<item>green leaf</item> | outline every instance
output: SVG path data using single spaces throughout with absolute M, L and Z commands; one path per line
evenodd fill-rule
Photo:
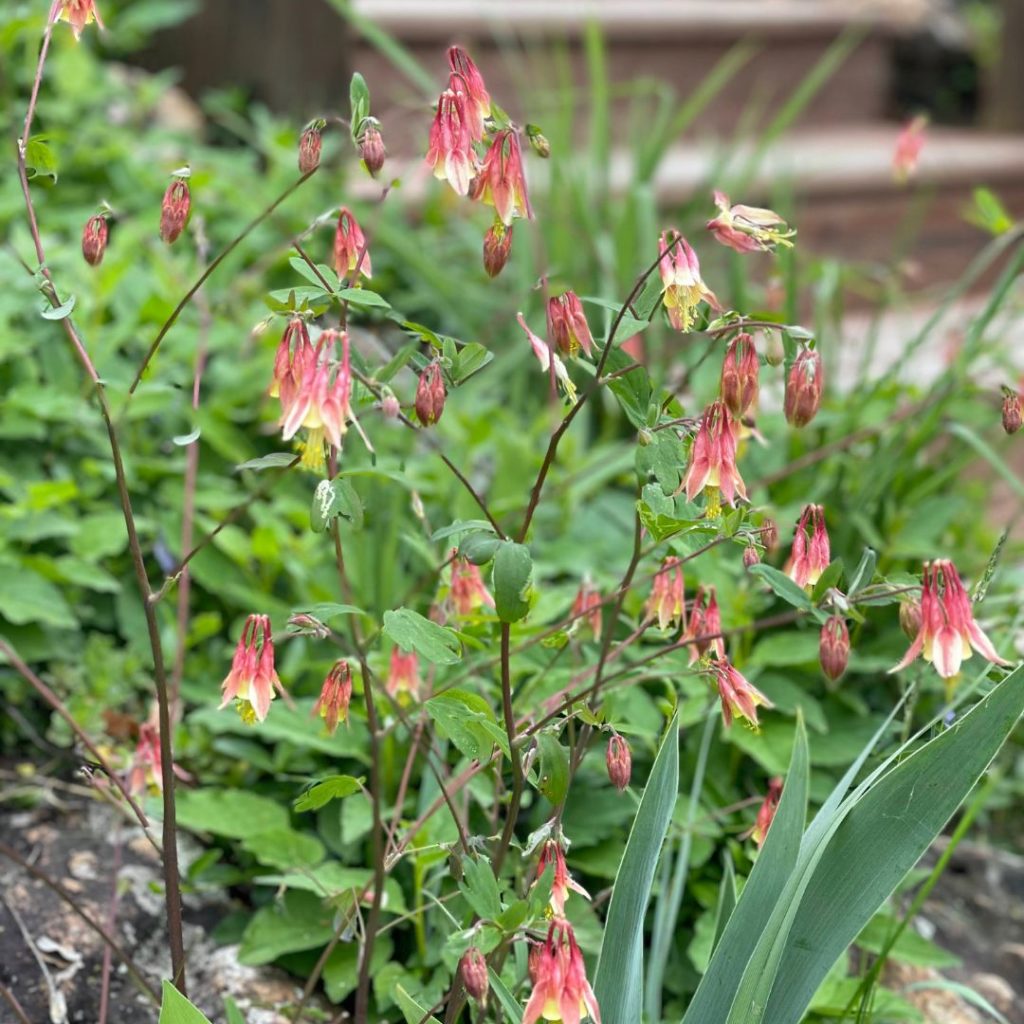
M 224 996 L 224 1005 L 226 1017 L 226 1024 L 246 1024 L 244 1016 L 233 999 L 229 996 Z
M 25 146 L 25 161 L 28 180 L 42 176 L 51 178 L 54 185 L 58 179 L 58 168 L 56 158 L 44 135 L 33 135 Z
M 40 315 L 45 319 L 53 321 L 63 320 L 69 316 L 75 307 L 76 297 L 72 295 L 60 305 L 56 307 L 46 306 L 42 309 Z
M 211 1024 L 207 1017 L 199 1010 L 184 996 L 180 994 L 170 981 L 165 979 L 162 983 L 162 999 L 158 1024 Z
M 643 972 L 643 923 L 656 867 L 678 794 L 679 772 L 679 722 L 677 713 L 670 722 L 648 779 L 616 876 L 608 911 L 594 984 L 603 1024 L 639 1024 L 641 1019 Z
M 500 543 L 494 554 L 493 581 L 496 613 L 503 622 L 510 623 L 520 620 L 528 613 L 530 605 L 527 596 L 529 591 L 533 566 L 529 549 L 524 545 L 507 540 Z
M 275 830 L 286 830 L 290 827 L 287 809 L 271 799 L 239 789 L 210 788 L 180 790 L 177 801 L 177 819 L 179 825 L 190 830 L 237 838 L 243 838 Z
M 447 526 L 439 528 L 431 534 L 430 539 L 435 542 L 448 537 L 471 532 L 488 532 L 493 536 L 493 528 L 487 520 L 457 520 Z
M 467 857 L 462 860 L 463 880 L 459 887 L 470 906 L 479 918 L 487 920 L 496 920 L 501 914 L 503 909 L 500 897 L 497 881 L 490 863 L 487 859 L 475 857 Z
M 248 835 L 242 839 L 242 847 L 262 864 L 284 870 L 292 870 L 303 867 L 314 867 L 322 861 L 326 855 L 326 851 L 322 843 L 314 836 L 296 831 L 288 827 Z
M 383 619 L 383 630 L 406 651 L 414 650 L 433 664 L 455 664 L 462 658 L 461 642 L 454 630 L 436 624 L 408 607 L 385 611 Z
M 410 996 L 401 984 L 396 984 L 394 990 L 394 998 L 405 1018 L 407 1024 L 442 1024 L 435 1016 L 429 1015 L 428 1008 L 423 1006 Z
M 847 594 L 853 595 L 870 584 L 873 579 L 877 562 L 877 554 L 871 547 L 866 547 L 859 562 L 848 583 Z
M 246 461 L 234 467 L 236 472 L 248 469 L 257 471 L 274 468 L 283 468 L 291 466 L 299 461 L 300 456 L 293 453 L 272 453 Z
M 481 531 L 469 534 L 462 539 L 458 551 L 459 556 L 465 558 L 475 565 L 484 565 L 493 558 L 499 546 L 502 542 L 493 532 L 487 533 Z
M 327 624 L 332 619 L 351 614 L 365 614 L 364 610 L 353 605 L 330 602 L 323 602 L 303 607 L 297 611 L 308 614 Z
M 295 802 L 295 809 L 300 812 L 319 809 L 331 801 L 337 799 L 342 799 L 360 791 L 362 787 L 362 780 L 349 775 L 333 775 L 314 784 L 301 795 Z
M 336 294 L 340 300 L 356 306 L 391 309 L 391 305 L 384 297 L 373 291 L 365 288 L 357 288 L 352 287 L 339 290 Z
M 0 590 L 0 617 L 15 625 L 39 624 L 65 629 L 74 629 L 79 624 L 58 587 L 38 574 L 24 567 L 16 569 L 7 566 L 0 569 L 4 577 Z
M 328 942 L 334 934 L 333 912 L 319 897 L 307 892 L 290 890 L 279 900 L 257 911 L 245 929 L 238 953 L 238 959 L 243 965 L 256 966 L 272 962 L 283 954 L 318 948 Z
M 472 759 L 483 760 L 488 756 L 496 742 L 507 753 L 508 747 L 507 737 L 497 724 L 494 712 L 485 699 L 471 692 L 454 688 L 426 701 L 425 706 L 428 713 L 444 733 L 464 755 Z
M 324 264 L 317 264 L 315 271 L 301 256 L 294 256 L 289 259 L 290 266 L 312 285 L 319 289 L 323 289 L 327 281 L 326 287 L 333 291 L 338 289 L 339 283 L 336 271 Z
M 715 910 L 715 927 L 712 945 L 712 954 L 717 947 L 735 907 L 737 900 L 737 896 L 735 870 L 732 856 L 728 852 L 723 856 L 724 866 L 718 900 Z
M 795 583 L 789 576 L 775 568 L 763 563 L 757 563 L 748 569 L 751 574 L 761 577 L 774 592 L 785 601 L 795 607 L 805 610 L 810 610 L 812 606 L 811 602 L 804 590 Z
M 570 781 L 568 752 L 553 734 L 545 732 L 538 735 L 538 744 L 540 753 L 537 788 L 555 807 L 559 806 L 565 798 Z
M 469 342 L 458 352 L 458 357 L 451 371 L 451 376 L 456 384 L 462 384 L 472 376 L 493 360 L 494 356 L 488 349 L 476 342 Z
M 350 82 L 350 124 L 354 139 L 362 121 L 370 114 L 370 94 L 365 78 L 358 72 L 354 72 Z
M 310 524 L 313 532 L 322 533 L 326 531 L 334 520 L 340 516 L 349 522 L 355 531 L 362 527 L 364 519 L 363 505 L 357 493 L 349 481 L 341 477 L 331 480 L 322 480 L 316 487 L 310 508 Z

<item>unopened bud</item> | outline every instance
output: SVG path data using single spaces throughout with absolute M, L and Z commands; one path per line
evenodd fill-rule
M 765 360 L 768 365 L 772 367 L 777 367 L 781 365 L 785 358 L 785 349 L 780 335 L 775 331 L 767 331 L 764 352 Z
M 542 159 L 546 159 L 550 156 L 551 150 L 549 141 L 537 126 L 532 124 L 526 124 L 526 131 L 530 144 L 535 153 Z
M 1021 427 L 1023 418 L 1021 397 L 1017 392 L 1006 390 L 1002 408 L 1002 425 L 1005 432 L 1010 435 L 1015 434 Z
M 372 176 L 376 176 L 383 166 L 386 158 L 386 151 L 378 122 L 373 118 L 366 118 L 363 122 L 363 128 L 359 140 L 360 154 L 365 167 Z
M 921 629 L 922 621 L 921 604 L 916 600 L 910 599 L 900 603 L 899 612 L 899 623 L 902 630 L 907 637 L 912 640 L 916 639 Z
M 499 274 L 507 263 L 510 253 L 512 244 L 513 230 L 511 226 L 506 226 L 499 219 L 489 228 L 484 237 L 483 248 L 483 265 L 488 275 L 493 278 Z
M 729 344 L 722 365 L 720 384 L 722 399 L 734 417 L 741 418 L 756 401 L 758 395 L 759 361 L 752 337 L 745 333 L 740 333 Z
M 620 792 L 624 791 L 629 785 L 631 774 L 631 755 L 629 747 L 624 738 L 617 733 L 613 733 L 609 741 L 606 754 L 606 762 L 609 779 Z
M 479 1002 L 484 1000 L 489 990 L 489 981 L 487 965 L 484 956 L 478 948 L 470 947 L 460 960 L 460 971 L 462 982 L 468 995 Z
M 330 634 L 330 630 L 322 621 L 307 613 L 296 613 L 287 620 L 288 625 L 295 634 L 312 636 L 321 639 L 326 639 Z
M 743 565 L 748 569 L 752 566 L 760 562 L 760 554 L 757 548 L 753 545 L 749 545 L 744 549 L 743 556 Z
M 304 129 L 300 138 L 298 153 L 298 166 L 301 174 L 306 175 L 317 169 L 320 163 L 322 142 L 322 132 L 326 125 L 324 119 L 318 119 L 309 123 Z
M 446 398 L 446 391 L 440 365 L 436 362 L 429 364 L 420 376 L 414 403 L 417 416 L 423 426 L 429 426 L 438 422 L 444 410 Z
M 779 537 L 777 524 L 772 518 L 765 518 L 761 526 L 760 531 L 761 541 L 767 553 L 771 553 L 777 548 Z
M 179 237 L 189 218 L 191 202 L 190 191 L 188 183 L 184 178 L 178 177 L 167 188 L 161 205 L 160 235 L 161 239 L 168 244 L 172 244 Z
M 848 630 L 844 619 L 838 615 L 833 615 L 823 625 L 820 636 L 819 656 L 822 669 L 827 678 L 834 681 L 840 678 L 845 671 L 848 663 L 850 647 Z
M 90 217 L 84 227 L 82 237 L 82 253 L 86 262 L 92 266 L 100 265 L 104 255 L 108 239 L 108 225 L 105 217 L 101 214 Z
M 798 428 L 807 425 L 815 417 L 821 401 L 823 380 L 822 365 L 820 355 L 815 351 L 805 348 L 796 358 L 791 368 L 786 382 L 784 402 L 785 417 L 790 424 Z
M 400 404 L 396 396 L 390 389 L 386 389 L 382 393 L 380 404 L 381 410 L 384 416 L 388 419 L 394 420 L 398 418 L 401 412 Z

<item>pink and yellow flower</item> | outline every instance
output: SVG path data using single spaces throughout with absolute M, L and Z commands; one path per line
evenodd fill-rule
M 347 722 L 349 706 L 352 693 L 352 678 L 350 664 L 344 659 L 338 659 L 328 673 L 322 685 L 321 693 L 312 710 L 312 714 L 324 718 L 328 732 L 332 736 L 340 722 Z
M 529 201 L 518 135 L 514 129 L 507 128 L 495 133 L 478 175 L 473 183 L 472 198 L 494 207 L 498 216 L 506 226 L 511 225 L 516 218 L 533 218 L 533 213 Z
M 752 729 L 759 728 L 757 709 L 759 705 L 770 709 L 774 705 L 736 669 L 727 658 L 720 658 L 712 661 L 710 666 L 716 682 L 720 698 L 724 723 L 726 727 L 730 727 L 735 716 L 745 719 Z
M 762 845 L 776 813 L 781 797 L 783 785 L 783 778 L 776 776 L 769 781 L 767 793 L 758 811 L 754 825 L 749 834 L 759 848 Z
M 75 38 L 79 39 L 86 25 L 94 22 L 101 28 L 105 28 L 95 5 L 95 0 L 61 0 L 59 13 L 57 20 L 64 21 L 70 24 Z
M 414 700 L 419 700 L 421 685 L 418 656 L 414 651 L 406 653 L 397 646 L 392 649 L 390 660 L 389 674 L 386 683 L 386 690 L 392 696 L 397 698 L 405 696 Z
M 667 556 L 653 580 L 652 589 L 646 605 L 646 614 L 648 618 L 657 618 L 660 629 L 664 630 L 672 626 L 686 626 L 685 607 L 685 586 L 684 573 L 681 560 L 675 556 Z
M 550 863 L 554 865 L 550 905 L 556 915 L 562 917 L 565 913 L 565 903 L 570 891 L 575 892 L 590 901 L 590 894 L 572 878 L 568 870 L 560 843 L 554 839 L 548 839 L 542 848 L 538 861 L 536 878 L 540 879 Z
M 924 145 L 928 120 L 926 116 L 917 116 L 905 124 L 898 137 L 893 156 L 893 178 L 899 184 L 905 183 L 916 171 L 920 155 Z
M 222 709 L 234 699 L 240 717 L 248 724 L 265 721 L 276 692 L 282 689 L 274 664 L 274 649 L 269 616 L 258 614 L 248 616 L 235 651 L 230 672 L 222 683 Z
M 714 193 L 714 200 L 719 212 L 718 216 L 708 221 L 706 226 L 720 243 L 742 253 L 758 251 L 771 251 L 778 245 L 792 247 L 791 238 L 796 232 L 789 229 L 782 217 L 772 210 L 741 205 L 731 205 L 728 196 L 717 189 Z
M 335 233 L 333 254 L 335 271 L 341 279 L 350 278 L 350 284 L 354 287 L 358 286 L 358 279 L 360 275 L 369 280 L 372 276 L 371 263 L 366 240 L 363 232 L 351 211 L 346 207 L 341 207 Z
M 804 508 L 797 525 L 790 557 L 786 564 L 785 571 L 800 587 L 814 587 L 831 561 L 829 536 L 826 528 L 824 508 L 819 505 L 809 505 Z
M 582 348 L 589 357 L 594 343 L 590 329 L 579 298 L 571 289 L 560 296 L 549 298 L 547 307 L 548 336 L 561 353 L 570 357 L 575 355 Z
M 818 351 L 804 348 L 793 362 L 786 380 L 784 399 L 784 412 L 787 422 L 798 428 L 807 425 L 817 414 L 821 401 L 824 381 L 822 361 Z
M 747 496 L 744 482 L 736 465 L 736 426 L 726 404 L 718 399 L 706 408 L 691 447 L 690 463 L 680 488 L 685 488 L 687 498 L 692 501 L 706 488 L 716 488 L 729 505 L 733 505 L 737 495 L 746 501 Z M 717 495 L 712 496 L 717 502 Z
M 449 89 L 441 94 L 430 133 L 426 162 L 431 166 L 434 177 L 448 181 L 457 194 L 464 196 L 468 194 L 471 181 L 479 168 L 468 119 L 467 94 Z
M 600 640 L 602 632 L 602 600 L 599 592 L 593 587 L 588 579 L 584 578 L 582 582 L 572 605 L 571 614 L 574 621 L 582 621 L 589 625 L 595 640 Z
M 705 589 L 703 585 L 699 585 L 692 605 L 688 625 L 681 639 L 687 642 L 689 653 L 689 664 L 693 665 L 710 650 L 717 659 L 725 658 L 724 640 L 720 634 L 722 629 L 720 613 L 714 586 Z
M 720 387 L 722 399 L 734 418 L 740 420 L 757 401 L 759 390 L 759 358 L 751 336 L 746 333 L 739 333 L 728 345 L 721 370 Z
M 572 403 L 576 398 L 576 391 L 575 386 L 561 358 L 554 352 L 549 344 L 534 333 L 528 326 L 522 313 L 518 312 L 517 320 L 527 336 L 533 351 L 544 373 L 549 375 L 553 374 L 555 380 L 562 388 L 567 399 Z
M 571 925 L 563 919 L 557 918 L 550 923 L 546 941 L 532 950 L 529 957 L 529 967 L 533 990 L 523 1013 L 522 1024 L 534 1024 L 539 1020 L 577 1024 L 588 1015 L 596 1024 L 600 1024 L 600 1011 L 595 994 L 586 976 L 585 965 Z
M 448 59 L 451 70 L 450 88 L 456 91 L 464 90 L 467 96 L 471 127 L 474 141 L 480 140 L 484 133 L 484 120 L 491 115 L 491 100 L 482 75 L 475 64 L 462 47 L 453 46 L 448 49 Z
M 456 549 L 452 549 L 450 588 L 450 600 L 457 615 L 464 616 L 472 615 L 481 606 L 494 607 L 494 600 L 483 581 L 478 567 L 467 560 L 457 556 Z
M 702 280 L 697 254 L 686 240 L 674 230 L 661 233 L 659 241 L 659 269 L 663 287 L 663 302 L 670 321 L 674 329 L 684 332 L 691 330 L 696 317 L 696 309 L 703 300 L 716 310 L 720 308 L 717 298 Z

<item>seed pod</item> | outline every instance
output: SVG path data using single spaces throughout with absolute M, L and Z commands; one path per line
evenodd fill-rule
M 795 359 L 786 382 L 784 401 L 784 410 L 787 421 L 797 428 L 805 426 L 813 420 L 819 408 L 822 394 L 823 375 L 820 355 L 815 351 L 805 348 Z
M 489 989 L 489 980 L 486 960 L 478 948 L 470 947 L 460 960 L 460 972 L 462 981 L 467 993 L 474 999 L 481 1003 L 486 997 Z
M 376 176 L 383 166 L 386 158 L 386 151 L 378 122 L 372 118 L 366 118 L 363 122 L 365 126 L 359 140 L 360 155 L 367 170 L 372 176 Z
M 488 230 L 484 236 L 483 249 L 483 265 L 488 275 L 493 278 L 501 272 L 508 260 L 512 244 L 513 230 L 511 226 L 506 226 L 500 221 L 496 221 Z
M 168 244 L 172 244 L 179 237 L 189 218 L 191 202 L 190 191 L 188 183 L 184 178 L 175 178 L 167 188 L 161 205 L 160 234 L 161 239 Z
M 526 124 L 526 131 L 531 147 L 540 159 L 549 159 L 551 150 L 550 142 L 537 125 L 530 124 Z
M 423 426 L 429 426 L 438 422 L 443 414 L 446 398 L 446 391 L 440 365 L 436 362 L 429 364 L 420 376 L 414 403 L 416 414 Z
M 300 137 L 298 156 L 298 166 L 301 174 L 306 175 L 317 169 L 320 163 L 322 143 L 322 133 L 325 123 L 321 118 L 307 124 Z
M 86 262 L 92 266 L 100 265 L 104 255 L 108 239 L 108 225 L 105 217 L 101 214 L 89 218 L 84 227 L 82 237 L 82 253 Z
M 609 740 L 606 756 L 606 762 L 609 778 L 615 787 L 621 792 L 628 787 L 631 775 L 631 754 L 627 742 L 618 733 L 614 733 Z
M 820 635 L 819 656 L 822 669 L 827 678 L 834 681 L 840 678 L 845 671 L 848 663 L 850 646 L 848 630 L 844 619 L 838 615 L 832 615 L 823 626 Z
M 1002 408 L 1002 425 L 1005 432 L 1009 435 L 1013 435 L 1021 428 L 1023 419 L 1021 398 L 1018 393 L 1006 390 Z
M 922 614 L 920 602 L 910 599 L 900 603 L 899 612 L 899 621 L 901 629 L 909 639 L 914 640 L 920 631 L 922 623 Z
M 743 556 L 743 561 L 744 567 L 749 569 L 752 566 L 760 562 L 760 554 L 757 548 L 753 545 L 749 545 L 744 549 Z

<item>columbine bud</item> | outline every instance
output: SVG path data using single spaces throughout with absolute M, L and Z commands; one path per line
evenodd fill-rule
M 761 541 L 766 551 L 770 553 L 774 551 L 777 547 L 779 538 L 778 533 L 778 528 L 776 522 L 770 518 L 765 518 L 760 529 Z
M 380 403 L 381 411 L 386 418 L 393 420 L 398 418 L 401 412 L 400 402 L 390 389 L 385 389 L 382 393 Z
M 319 619 L 307 613 L 297 613 L 289 617 L 287 623 L 293 633 L 297 635 L 306 635 L 325 640 L 330 634 L 330 629 Z
M 92 266 L 100 265 L 104 255 L 108 239 L 108 225 L 105 217 L 100 214 L 89 218 L 84 227 L 82 237 L 82 253 L 86 262 Z M 1004 408 L 1004 424 L 1005 422 L 1005 406 Z
M 513 228 L 504 224 L 497 219 L 484 236 L 483 251 L 483 265 L 488 275 L 493 278 L 501 272 L 507 262 L 510 254 L 512 243 Z
M 564 355 L 573 356 L 582 348 L 589 357 L 593 346 L 593 338 L 579 298 L 571 289 L 560 296 L 549 298 L 547 306 L 548 337 Z
M 489 979 L 486 961 L 480 950 L 475 947 L 470 947 L 460 960 L 460 973 L 462 981 L 468 995 L 479 1002 L 484 1001 L 489 989 Z
M 848 630 L 844 619 L 838 615 L 833 615 L 825 622 L 820 633 L 819 656 L 821 667 L 827 678 L 833 681 L 838 680 L 845 672 L 848 662 L 850 646 Z
M 790 424 L 798 428 L 807 425 L 816 415 L 821 401 L 823 378 L 821 359 L 818 352 L 805 348 L 795 359 L 786 382 L 784 404 L 785 417 Z
M 1004 393 L 1004 399 L 1002 409 L 1002 425 L 1005 432 L 1010 435 L 1014 434 L 1021 428 L 1023 419 L 1021 398 L 1017 392 L 1006 389 Z
M 743 556 L 743 561 L 744 567 L 749 569 L 752 566 L 760 562 L 760 555 L 757 549 L 754 545 L 749 545 L 744 549 Z
M 312 710 L 313 716 L 319 715 L 324 718 L 329 733 L 333 735 L 340 721 L 347 721 L 352 691 L 351 669 L 347 661 L 339 659 L 330 670 L 324 681 L 320 695 Z
M 429 364 L 420 376 L 414 403 L 417 416 L 423 426 L 429 426 L 438 422 L 444 411 L 446 396 L 446 391 L 440 365 L 436 362 Z
M 631 756 L 628 744 L 618 733 L 613 733 L 609 741 L 606 754 L 606 763 L 609 778 L 618 791 L 622 792 L 628 787 L 631 775 Z
M 740 419 L 757 400 L 758 392 L 759 360 L 752 338 L 748 333 L 740 333 L 729 344 L 723 362 L 721 373 L 721 394 L 723 400 L 735 418 Z
M 300 138 L 298 153 L 298 166 L 301 174 L 306 175 L 317 169 L 320 163 L 322 140 L 322 132 L 326 125 L 324 119 L 318 119 L 309 123 L 304 129 Z
M 551 151 L 550 142 L 537 126 L 532 124 L 526 124 L 526 131 L 531 147 L 538 156 L 543 159 L 549 158 Z
M 358 141 L 361 157 L 365 167 L 372 176 L 376 176 L 383 166 L 386 158 L 386 151 L 381 133 L 379 129 L 379 122 L 374 118 L 369 117 L 364 119 L 362 132 Z
M 785 357 L 785 349 L 780 334 L 772 330 L 765 332 L 765 338 L 764 355 L 766 364 L 774 368 L 783 364 Z
M 161 239 L 168 244 L 172 244 L 179 237 L 189 218 L 191 202 L 190 191 L 188 183 L 184 178 L 179 177 L 174 179 L 166 190 L 161 206 L 160 235 Z
M 910 599 L 900 603 L 899 612 L 899 622 L 901 629 L 908 638 L 912 640 L 916 638 L 921 629 L 922 621 L 921 603 L 916 600 Z

